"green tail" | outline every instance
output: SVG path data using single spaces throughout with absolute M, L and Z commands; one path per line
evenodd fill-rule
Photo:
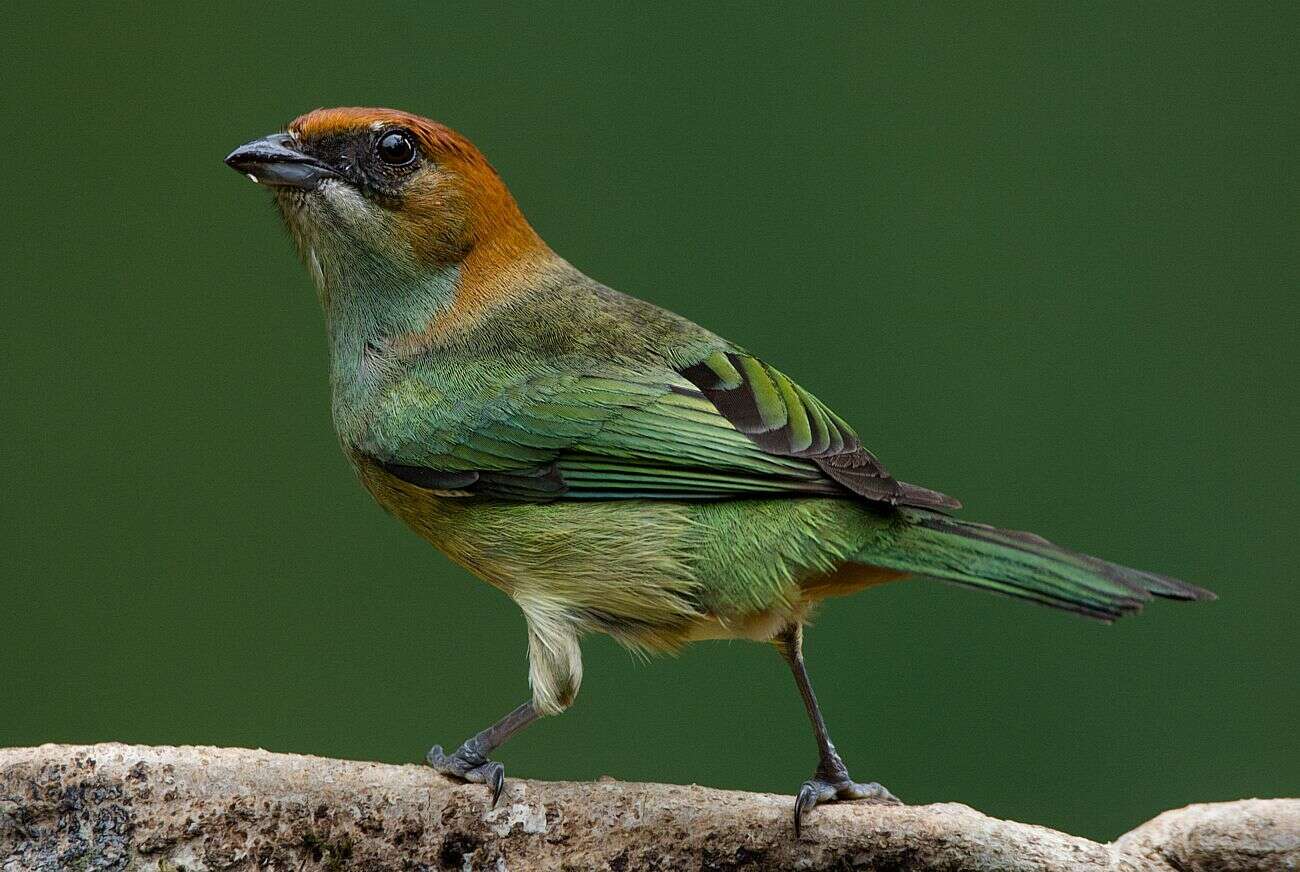
M 997 592 L 1107 621 L 1138 611 L 1155 596 L 1179 600 L 1213 600 L 1213 593 L 1180 580 L 1118 565 L 1062 548 L 1034 534 L 961 521 L 927 510 L 899 509 L 899 515 L 905 523 L 894 528 L 894 535 L 855 556 L 864 563 L 935 577 L 971 587 Z

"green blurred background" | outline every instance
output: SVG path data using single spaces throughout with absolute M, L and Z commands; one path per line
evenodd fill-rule
M 1204 583 L 1222 594 L 1214 605 L 1164 604 L 1112 627 L 934 583 L 898 584 L 830 604 L 809 635 L 808 656 L 836 741 L 859 779 L 879 779 L 910 802 L 961 801 L 988 812 L 1105 838 L 1184 802 L 1300 793 L 1297 456 L 1297 89 L 1294 4 L 938 4 L 612 8 L 608 7 L 223 3 L 177 9 L 10 6 L 2 53 L 8 136 L 4 165 L 3 585 L 0 589 L 0 745 L 107 740 L 247 746 L 355 758 L 414 762 L 433 741 L 453 745 L 526 697 L 524 622 L 510 601 L 451 565 L 369 502 L 340 454 L 330 425 L 321 314 L 266 196 L 220 163 L 229 149 L 319 105 L 383 104 L 430 115 L 461 129 L 488 153 L 545 239 L 592 276 L 693 317 L 779 364 L 851 420 L 898 475 L 963 497 L 967 517 L 1033 530 L 1094 553 Z M 639 663 L 604 638 L 589 639 L 584 689 L 570 713 L 525 732 L 499 756 L 516 777 L 660 780 L 792 793 L 815 762 L 808 726 L 784 664 L 762 645 L 706 642 L 678 658 Z

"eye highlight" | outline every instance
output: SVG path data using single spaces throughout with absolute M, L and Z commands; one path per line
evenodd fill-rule
M 380 135 L 376 145 L 376 150 L 379 157 L 384 163 L 393 166 L 402 166 L 410 163 L 415 159 L 416 151 L 415 143 L 408 132 L 401 130 L 392 130 Z

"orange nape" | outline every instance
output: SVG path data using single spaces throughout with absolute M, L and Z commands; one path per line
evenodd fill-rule
M 433 269 L 453 264 L 458 268 L 454 303 L 419 331 L 391 338 L 395 347 L 407 354 L 419 352 L 478 322 L 486 313 L 510 299 L 553 254 L 529 224 L 502 179 L 480 151 L 465 136 L 438 122 L 399 110 L 368 107 L 315 109 L 296 118 L 287 129 L 303 141 L 393 127 L 411 132 L 430 165 L 410 183 L 395 211 L 397 228 L 418 260 Z

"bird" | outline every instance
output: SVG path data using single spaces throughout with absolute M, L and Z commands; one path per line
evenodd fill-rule
M 504 766 L 491 756 L 512 736 L 541 717 L 558 715 L 573 703 L 582 679 L 581 638 L 601 632 L 637 652 L 672 652 L 706 638 L 769 642 L 789 665 L 812 726 L 819 762 L 793 801 L 794 837 L 810 809 L 836 800 L 900 801 L 878 782 L 855 782 L 828 734 L 803 658 L 804 629 L 822 601 L 916 575 L 1001 594 L 1108 622 L 1138 610 L 1151 599 L 1210 600 L 1214 593 L 1175 578 L 1122 566 L 1061 547 L 1037 535 L 960 520 L 958 499 L 893 477 L 846 420 L 768 361 L 675 313 L 602 285 L 555 253 L 531 226 L 499 174 L 468 138 L 439 122 L 391 108 L 318 108 L 231 152 L 224 162 L 268 190 L 316 287 L 326 326 L 332 416 L 338 438 L 362 485 L 382 507 L 456 563 L 512 598 L 526 618 L 530 698 L 449 753 L 435 744 L 424 759 L 437 773 L 487 786 L 494 806 L 504 786 Z

